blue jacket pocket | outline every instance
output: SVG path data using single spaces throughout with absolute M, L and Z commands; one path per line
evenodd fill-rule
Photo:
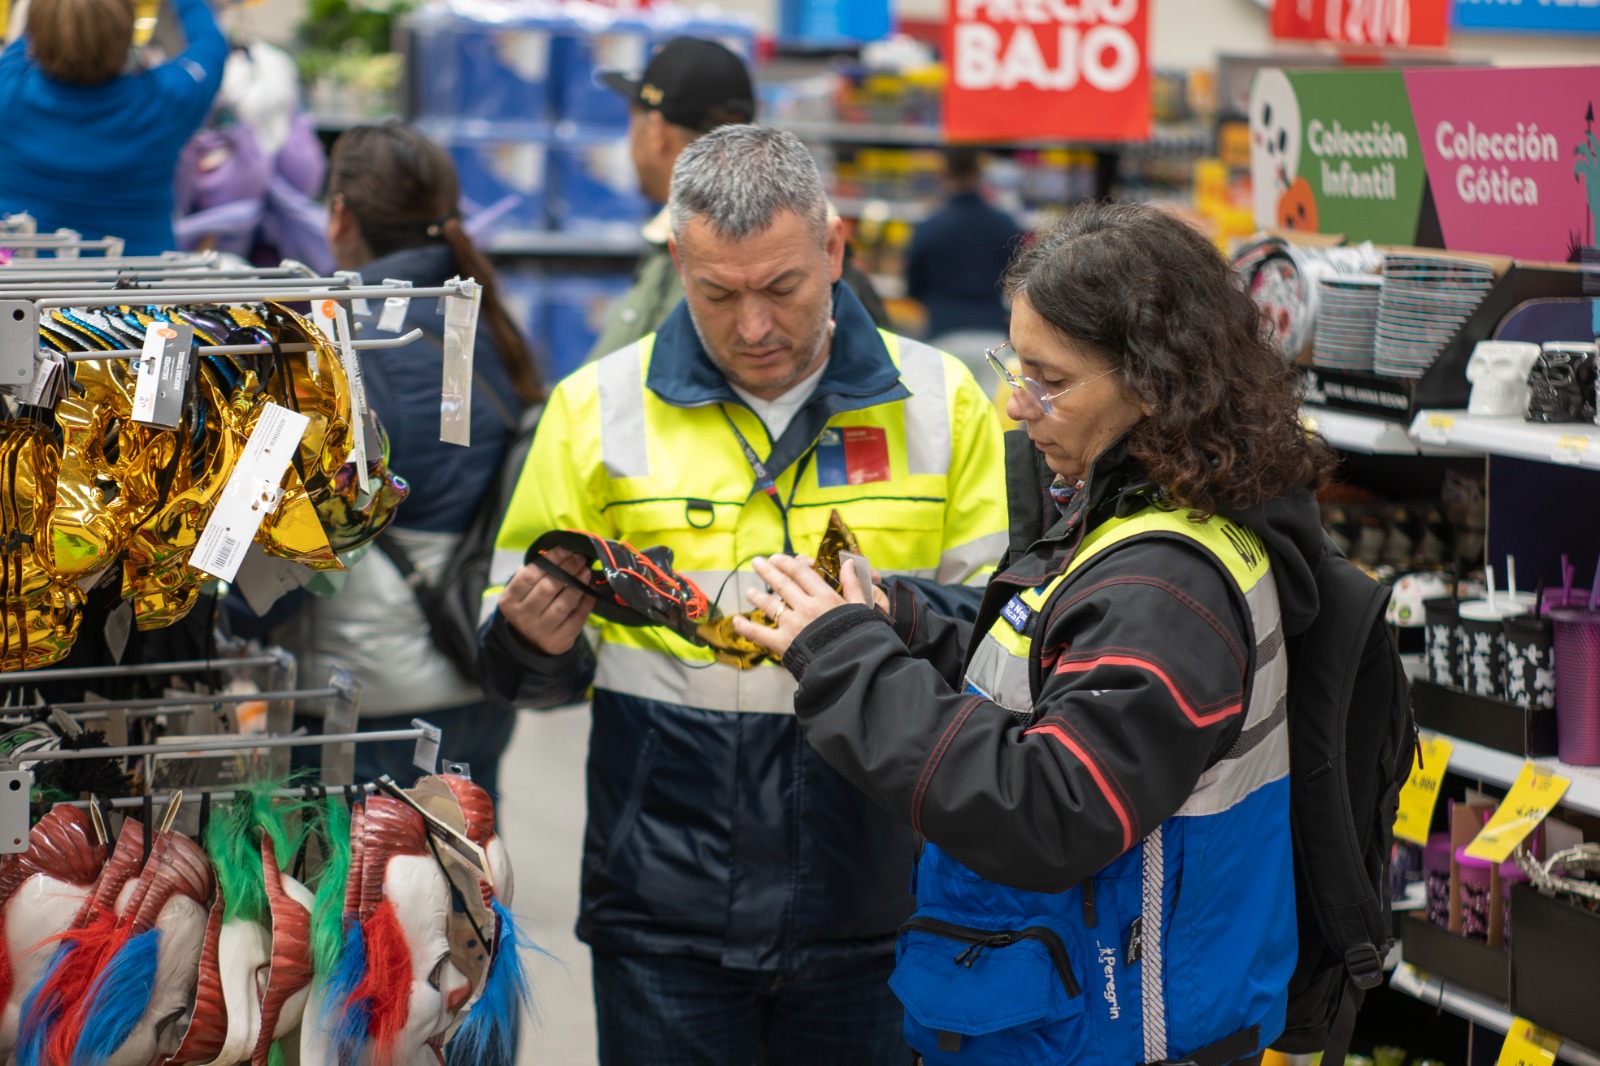
M 919 914 L 903 925 L 897 949 L 897 965 L 889 984 L 906 1009 L 905 1036 L 929 1066 L 975 1066 L 1024 1064 L 1043 1066 L 1074 1061 L 1087 1037 L 1081 992 L 1061 936 L 1051 928 L 1039 925 L 1013 929 L 976 929 Z

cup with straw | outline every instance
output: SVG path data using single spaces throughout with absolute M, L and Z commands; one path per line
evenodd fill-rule
M 1497 593 L 1494 567 L 1486 567 L 1486 598 L 1479 600 L 1469 600 L 1461 602 L 1459 630 L 1461 642 L 1460 657 L 1462 675 L 1461 686 L 1479 696 L 1498 699 L 1505 696 L 1505 670 L 1506 654 L 1504 624 L 1506 618 L 1525 613 L 1532 605 L 1532 596 L 1516 592 L 1514 559 L 1507 556 L 1507 573 L 1511 588 L 1505 593 Z
M 1550 615 L 1554 626 L 1554 647 L 1558 753 L 1561 761 L 1580 766 L 1600 766 L 1600 559 L 1598 561 L 1587 599 L 1575 604 L 1553 608 Z

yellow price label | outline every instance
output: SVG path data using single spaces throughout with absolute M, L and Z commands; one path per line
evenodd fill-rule
M 1591 442 L 1589 436 L 1574 434 L 1563 434 L 1558 438 L 1551 457 L 1553 462 L 1568 465 L 1577 465 L 1581 463 Z
M 1437 444 L 1445 444 L 1449 442 L 1450 435 L 1456 424 L 1455 416 L 1437 413 L 1432 413 L 1427 415 L 1417 435 L 1422 440 Z
M 1549 1066 L 1554 1063 L 1562 1040 L 1560 1036 L 1517 1017 L 1513 1021 L 1497 1060 L 1497 1066 Z
M 1443 778 L 1453 750 L 1453 743 L 1445 737 L 1430 737 L 1422 740 L 1415 752 L 1410 774 L 1400 793 L 1394 828 L 1394 836 L 1420 844 L 1426 844 Z
M 1559 801 L 1570 784 L 1570 779 L 1528 761 L 1492 817 L 1466 849 L 1466 855 L 1496 863 L 1504 862 L 1521 841 L 1546 817 Z

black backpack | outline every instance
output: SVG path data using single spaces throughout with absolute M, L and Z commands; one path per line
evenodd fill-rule
M 1393 944 L 1388 874 L 1398 793 L 1410 773 L 1417 738 L 1407 682 L 1393 635 L 1383 619 L 1390 591 L 1371 579 L 1329 545 L 1315 573 L 1320 609 L 1309 630 L 1289 641 L 1288 723 L 1291 752 L 1291 816 L 1295 862 L 1299 956 L 1291 981 L 1285 1031 L 1272 1048 L 1290 1054 L 1326 1051 L 1324 1062 L 1342 1062 L 1364 994 L 1383 980 L 1383 961 Z
M 478 633 L 483 594 L 489 586 L 496 538 L 524 466 L 544 404 L 531 405 L 516 418 L 500 399 L 475 377 L 475 396 L 486 399 L 499 418 L 511 429 L 510 441 L 468 527 L 434 582 L 427 582 L 388 528 L 373 543 L 391 560 L 411 588 L 429 625 L 432 642 L 466 680 L 478 678 Z

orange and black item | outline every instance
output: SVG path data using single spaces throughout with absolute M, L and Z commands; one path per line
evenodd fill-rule
M 710 618 L 710 603 L 704 592 L 692 581 L 672 571 L 673 552 L 669 548 L 657 546 L 641 551 L 624 542 L 607 539 L 579 531 L 553 530 L 540 536 L 529 548 L 524 562 L 536 565 L 563 582 L 597 599 L 593 612 L 606 620 L 629 626 L 664 626 L 696 645 L 705 646 L 705 640 L 697 634 L 698 625 Z M 576 578 L 545 556 L 553 548 L 563 548 L 585 557 L 598 566 L 587 583 Z

